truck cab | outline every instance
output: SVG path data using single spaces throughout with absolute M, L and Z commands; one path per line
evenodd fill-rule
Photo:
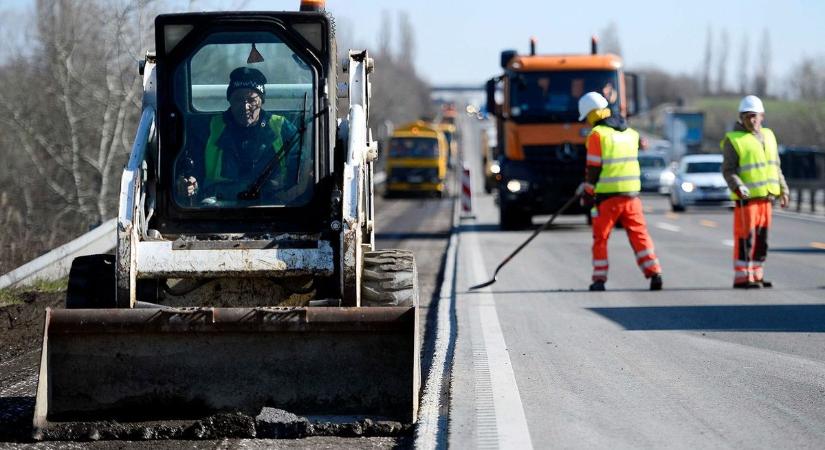
M 611 54 L 598 54 L 594 43 L 591 54 L 549 55 L 536 55 L 534 44 L 530 54 L 520 55 L 513 50 L 501 52 L 502 74 L 487 82 L 487 108 L 496 118 L 500 159 L 500 225 L 502 229 L 514 229 L 529 226 L 533 215 L 553 213 L 575 194 L 576 187 L 584 180 L 586 154 L 585 139 L 590 130 L 586 123 L 578 121 L 577 101 L 586 92 L 595 91 L 605 96 L 614 115 L 627 117 L 636 113 L 640 104 L 641 85 L 637 77 L 624 72 L 621 58 Z M 567 213 L 585 213 L 584 209 L 575 204 Z M 501 93 L 501 103 L 496 100 L 497 92 Z

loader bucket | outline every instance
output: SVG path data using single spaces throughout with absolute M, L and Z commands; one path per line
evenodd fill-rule
M 418 323 L 415 307 L 302 307 L 298 308 L 208 308 L 47 310 L 34 418 L 35 434 L 61 422 L 170 420 L 199 418 L 218 412 L 242 412 L 254 416 L 266 405 L 302 415 L 360 415 L 410 422 L 415 422 L 420 381 Z

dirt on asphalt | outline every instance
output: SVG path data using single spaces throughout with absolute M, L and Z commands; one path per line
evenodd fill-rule
M 97 424 L 82 424 L 62 430 L 66 435 L 49 437 L 70 440 L 33 444 L 31 430 L 45 308 L 63 308 L 65 292 L 21 292 L 22 303 L 0 307 L 0 448 L 47 448 L 88 447 L 108 449 L 123 448 L 223 448 L 240 446 L 246 448 L 369 448 L 409 448 L 412 444 L 413 427 L 407 424 L 358 418 L 338 423 L 311 420 L 282 411 L 276 414 L 294 417 L 290 420 L 262 421 L 261 416 L 253 417 L 235 414 L 220 414 L 190 423 L 133 424 L 129 426 L 111 423 Z M 376 248 L 407 248 L 413 250 L 417 260 L 421 293 L 421 330 L 424 347 L 422 358 L 422 376 L 426 375 L 428 364 L 428 336 L 426 324 L 430 305 L 438 286 L 440 271 L 450 227 L 451 198 L 439 201 L 417 200 L 404 200 L 389 202 L 378 199 L 375 211 L 382 211 L 385 221 L 378 224 Z

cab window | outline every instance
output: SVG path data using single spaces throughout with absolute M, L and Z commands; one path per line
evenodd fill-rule
M 302 206 L 312 197 L 315 161 L 314 147 L 315 72 L 302 56 L 274 33 L 251 31 L 247 32 L 217 32 L 210 35 L 174 69 L 175 103 L 184 116 L 184 144 L 179 150 L 173 166 L 174 199 L 179 207 L 188 209 Z

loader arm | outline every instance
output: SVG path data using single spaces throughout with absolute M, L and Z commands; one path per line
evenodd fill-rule
M 336 125 L 334 108 L 318 107 L 329 104 L 328 86 L 335 86 L 334 34 L 329 16 L 318 12 L 222 12 L 160 15 L 155 21 L 157 58 L 148 57 L 143 67 L 144 91 L 142 114 L 130 157 L 122 176 L 115 255 L 92 255 L 74 260 L 65 309 L 46 310 L 33 426 L 37 440 L 60 436 L 80 422 L 131 422 L 197 419 L 223 412 L 240 412 L 253 416 L 268 406 L 299 414 L 385 418 L 411 423 L 416 421 L 420 383 L 420 350 L 417 271 L 412 251 L 387 249 L 374 252 L 372 166 L 377 152 L 368 126 L 371 60 L 366 51 L 350 51 L 348 61 L 350 106 L 340 128 L 347 147 L 321 138 L 336 135 L 323 127 Z M 229 48 L 227 64 L 234 68 L 237 54 L 257 47 L 260 58 L 271 58 L 269 75 L 279 73 L 279 55 L 290 64 L 297 62 L 295 78 L 267 86 L 269 114 L 288 118 L 297 95 L 313 99 L 308 111 L 327 110 L 329 120 L 316 120 L 305 140 L 312 199 L 295 206 L 286 201 L 224 207 L 183 204 L 177 201 L 175 157 L 187 154 L 187 138 L 202 138 L 197 125 L 204 123 L 210 131 L 229 101 L 228 86 L 220 73 L 204 81 L 190 74 L 191 61 L 208 45 Z M 157 299 L 147 300 L 140 287 L 152 282 L 161 287 Z M 202 70 L 221 72 L 211 59 Z M 308 218 L 299 222 L 280 219 L 302 214 Z
M 366 224 L 371 223 L 371 205 L 367 203 L 367 197 L 372 195 L 372 163 L 376 145 L 372 142 L 368 126 L 369 100 L 370 91 L 369 74 L 372 70 L 373 61 L 365 51 L 350 51 L 348 61 L 349 85 L 348 83 L 350 105 L 347 118 L 348 134 L 347 154 L 344 167 L 343 226 L 343 237 L 341 243 L 341 253 L 343 257 L 342 286 L 345 305 L 361 306 L 360 296 L 361 273 Z M 368 250 L 372 250 L 373 240 L 370 230 L 366 238 Z

